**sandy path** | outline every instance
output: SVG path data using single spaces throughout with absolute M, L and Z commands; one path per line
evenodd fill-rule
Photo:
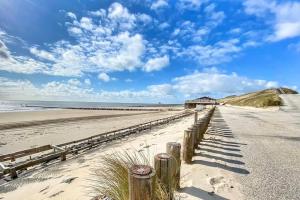
M 244 145 L 240 146 L 241 150 L 242 161 L 244 163 L 244 169 L 248 171 L 248 175 L 235 170 L 225 169 L 232 172 L 235 179 L 241 186 L 241 190 L 247 200 L 258 199 L 272 199 L 285 200 L 300 199 L 300 161 L 299 157 L 300 153 L 300 118 L 299 111 L 287 112 L 289 111 L 271 111 L 259 109 L 254 109 L 248 110 L 243 108 L 233 107 L 220 107 L 221 114 L 231 130 L 231 135 L 223 135 L 222 138 L 231 137 Z M 230 151 L 223 150 L 220 154 Z
M 95 112 L 91 112 L 90 116 L 100 115 L 101 119 L 94 119 L 75 121 L 60 123 L 53 123 L 34 126 L 10 129 L 6 130 L 0 130 L 0 154 L 8 153 L 38 146 L 49 144 L 58 144 L 88 137 L 93 135 L 134 125 L 149 121 L 174 115 L 179 113 L 179 111 L 163 111 L 159 112 L 131 111 L 99 111 Z M 56 116 L 67 117 L 89 116 L 87 111 L 79 112 L 81 111 L 73 111 L 75 112 L 57 110 L 57 111 L 53 111 L 33 112 L 34 114 L 27 112 L 27 121 L 37 120 L 37 116 L 44 114 L 43 119 L 49 119 L 55 117 L 55 112 L 59 112 Z M 26 113 L 18 113 L 22 116 L 16 117 L 20 122 Z M 19 116 L 15 112 L 13 116 Z M 65 113 L 65 115 L 58 115 L 58 114 Z M 17 120 L 12 118 L 11 121 L 14 120 L 17 122 Z M 127 115 L 125 116 L 119 116 L 121 115 Z M 2 121 L 7 121 L 8 119 Z

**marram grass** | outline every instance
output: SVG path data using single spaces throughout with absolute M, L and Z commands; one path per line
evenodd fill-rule
M 116 153 L 104 155 L 101 162 L 102 162 L 101 168 L 95 171 L 95 177 L 93 187 L 98 195 L 101 197 L 105 197 L 112 200 L 129 200 L 129 190 L 128 173 L 128 169 L 132 166 L 138 164 L 149 165 L 150 163 L 149 159 L 141 152 L 126 152 L 124 153 Z M 167 194 L 160 183 L 156 179 L 155 186 L 155 196 L 154 200 L 167 200 Z

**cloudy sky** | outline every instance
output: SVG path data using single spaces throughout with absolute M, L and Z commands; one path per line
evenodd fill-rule
M 300 1 L 289 0 L 155 0 L 107 1 L 103 0 L 0 0 L 0 99 L 33 100 L 103 101 L 126 102 L 180 103 L 186 99 L 207 95 L 219 97 L 273 87 L 286 86 L 296 89 L 300 86 Z

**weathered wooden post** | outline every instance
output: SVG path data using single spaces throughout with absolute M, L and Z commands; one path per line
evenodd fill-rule
M 193 124 L 191 128 L 188 128 L 192 131 L 193 139 L 193 150 L 197 148 L 198 144 L 197 137 L 197 128 L 195 124 L 194 125 Z
M 66 159 L 66 151 L 63 151 L 61 154 L 61 161 L 65 161 Z
M 196 124 L 198 119 L 198 112 L 196 110 L 194 113 L 194 124 Z
M 196 125 L 197 127 L 197 133 L 198 145 L 201 141 L 201 122 L 200 124 L 199 119 Z
M 185 130 L 184 132 L 183 149 L 183 159 L 185 163 L 190 164 L 192 162 L 193 150 L 194 150 L 193 147 L 193 137 L 192 132 L 189 128 L 189 130 Z
M 154 185 L 155 181 L 155 171 L 152 167 L 145 165 L 133 165 L 129 170 L 128 176 L 129 184 L 129 200 L 150 200 L 154 199 L 155 189 Z
M 10 168 L 10 175 L 11 179 L 14 179 L 18 178 L 18 175 L 16 170 L 15 167 L 11 167 L 13 168 Z
M 179 143 L 173 142 L 169 142 L 168 144 L 167 142 L 167 146 L 166 150 L 167 154 L 168 154 L 174 157 L 176 161 L 176 168 L 174 174 L 175 178 L 174 179 L 174 183 L 173 183 L 176 190 L 180 189 L 180 176 L 181 160 L 180 156 L 181 148 L 181 144 Z
M 168 199 L 171 200 L 173 199 L 174 185 L 174 172 L 176 168 L 176 160 L 170 155 L 166 153 L 159 153 L 161 154 L 157 154 L 154 158 L 154 167 L 156 171 L 157 178 L 159 179 L 162 184 L 168 195 Z

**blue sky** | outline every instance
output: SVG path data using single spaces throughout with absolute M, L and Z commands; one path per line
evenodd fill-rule
M 40 0 L 1 0 L 0 5 L 0 99 L 33 100 L 101 101 L 126 102 L 180 103 L 187 99 L 206 95 L 217 97 L 248 92 L 272 87 L 285 86 L 297 89 L 300 85 L 300 1 L 260 0 L 154 0 L 109 1 L 89 0 L 84 1 Z

